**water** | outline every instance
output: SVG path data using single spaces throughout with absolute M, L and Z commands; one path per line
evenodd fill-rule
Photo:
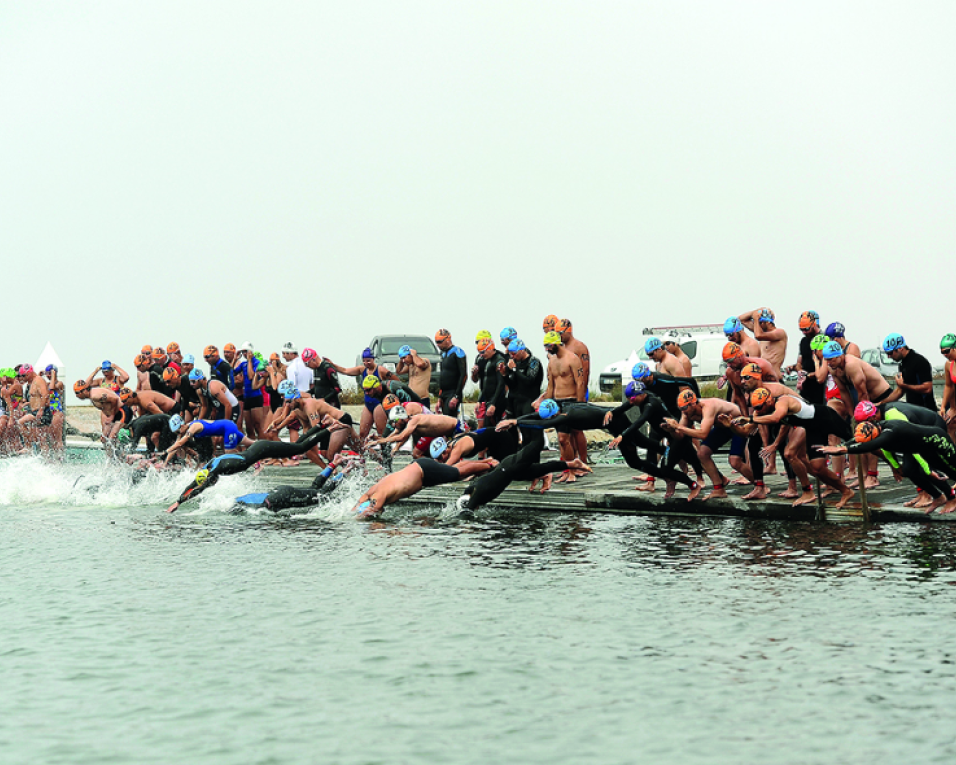
M 0 463 L 0 679 L 0 763 L 748 763 L 952 763 L 956 757 L 956 641 L 956 541 L 951 526 L 891 525 L 872 527 L 697 519 L 483 513 L 477 520 L 457 520 L 451 508 L 401 513 L 384 523 L 360 523 L 348 517 L 347 506 L 360 487 L 335 504 L 299 516 L 228 515 L 228 497 L 260 488 L 252 477 L 225 478 L 193 509 L 171 516 L 161 511 L 183 482 L 172 478 L 130 488 L 122 475 L 76 467 L 54 470 L 32 459 Z

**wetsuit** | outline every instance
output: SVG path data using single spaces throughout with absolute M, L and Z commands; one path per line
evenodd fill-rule
M 237 474 L 250 468 L 263 459 L 281 459 L 296 455 L 300 455 L 317 445 L 324 435 L 328 435 L 328 430 L 315 426 L 302 435 L 298 441 L 290 443 L 280 441 L 258 440 L 242 454 L 226 454 L 216 457 L 204 466 L 209 472 L 205 480 L 200 485 L 194 480 L 183 492 L 178 500 L 179 504 L 197 496 L 207 488 L 215 484 L 221 476 Z M 227 421 L 220 421 L 224 424 L 232 424 Z
M 826 384 L 818 382 L 814 375 L 815 368 L 814 359 L 814 353 L 811 347 L 812 336 L 804 335 L 799 344 L 799 355 L 802 369 L 807 375 L 800 388 L 800 396 L 812 405 L 825 405 Z
M 447 350 L 442 352 L 441 357 L 439 380 L 439 400 L 441 408 L 441 413 L 454 417 L 458 417 L 460 407 L 462 403 L 464 387 L 467 379 L 467 362 L 465 352 L 457 346 L 453 345 Z M 451 399 L 457 399 L 456 407 L 452 407 L 450 403 Z
M 505 395 L 507 384 L 505 379 L 498 370 L 498 365 L 506 363 L 506 357 L 496 350 L 488 360 L 483 358 L 486 362 L 482 370 L 479 382 L 480 387 L 479 404 L 475 414 L 480 410 L 482 418 L 486 426 L 493 426 L 502 419 L 505 411 Z M 496 409 L 494 415 L 489 417 L 486 410 L 492 406 Z
M 905 384 L 916 385 L 933 381 L 933 371 L 930 362 L 922 355 L 910 349 L 906 355 L 899 361 L 899 371 Z M 930 393 L 922 393 L 911 391 L 905 391 L 905 399 L 907 404 L 924 407 L 936 413 L 938 407 L 931 387 Z
M 933 470 L 937 470 L 945 474 L 952 480 L 956 480 L 956 448 L 945 430 L 934 426 L 925 426 L 900 420 L 888 420 L 883 423 L 880 435 L 868 442 L 862 443 L 853 442 L 847 445 L 847 453 L 851 454 L 870 453 L 882 450 L 886 453 L 895 453 L 919 455 Z
M 307 489 L 285 485 L 275 487 L 267 493 L 253 493 L 241 496 L 236 499 L 235 509 L 240 510 L 251 508 L 264 507 L 274 512 L 284 509 L 308 507 L 317 504 L 319 497 L 331 493 L 340 485 L 345 473 L 339 473 L 333 474 L 332 466 L 327 466 L 314 480 L 311 487 Z
M 905 454 L 898 460 L 892 452 L 882 450 L 883 457 L 891 467 L 897 469 L 920 489 L 935 498 L 943 494 L 950 500 L 954 496 L 952 488 L 947 482 L 937 478 L 927 462 L 918 454 Z M 878 405 L 886 421 L 905 421 L 946 431 L 945 421 L 938 413 L 921 406 L 898 402 Z
M 183 377 L 178 388 L 180 407 L 183 414 L 190 412 L 193 416 L 197 416 L 200 410 L 201 404 L 198 392 L 188 382 L 185 377 Z
M 227 390 L 232 391 L 235 386 L 234 374 L 233 370 L 227 361 L 220 357 L 215 364 L 210 364 L 210 371 L 209 378 L 217 380 L 221 382 L 226 386 Z
M 196 389 L 197 394 L 208 402 L 210 409 L 208 419 L 213 420 L 221 420 L 225 418 L 225 405 L 214 395 L 210 394 L 208 386 L 204 389 L 200 388 Z M 232 407 L 232 415 L 231 419 L 233 422 L 237 421 L 240 411 L 239 406 L 239 402 L 231 391 L 227 388 L 225 392 L 226 397 Z M 211 381 L 207 384 L 211 385 Z
M 677 401 L 682 388 L 687 387 L 691 388 L 696 395 L 700 397 L 699 387 L 695 378 L 673 376 L 661 373 L 654 372 L 650 378 L 644 381 L 646 389 L 656 395 L 663 403 L 672 418 L 679 420 L 681 416 Z
M 528 357 L 521 361 L 515 360 L 515 370 L 507 369 L 507 410 L 515 417 L 519 417 L 533 413 L 533 402 L 539 397 L 544 376 L 544 369 L 540 361 L 529 353 Z
M 148 374 L 150 389 L 170 398 L 174 397 L 174 391 L 163 378 L 165 367 L 161 364 L 157 363 L 150 368 Z
M 392 380 L 384 384 L 386 390 L 394 395 L 403 403 L 416 403 L 423 404 L 421 397 L 417 394 L 407 385 L 397 380 Z
M 449 444 L 449 449 L 453 447 L 456 442 L 463 438 L 470 438 L 474 445 L 465 457 L 487 450 L 489 456 L 500 462 L 504 458 L 518 451 L 518 428 L 512 428 L 502 431 L 496 431 L 493 427 L 489 428 L 482 428 L 472 432 L 463 433 L 455 437 Z
M 328 360 L 323 359 L 319 366 L 313 370 L 312 393 L 315 398 L 322 399 L 336 408 L 340 408 L 340 398 L 341 388 L 336 371 Z
M 163 413 L 146 415 L 136 418 L 128 425 L 131 434 L 130 449 L 136 449 L 141 438 L 146 437 L 146 446 L 147 454 L 152 454 L 157 447 L 161 451 L 166 451 L 176 440 L 176 435 L 169 429 L 168 424 L 171 416 Z M 159 432 L 158 447 L 154 445 L 153 441 L 149 436 Z
M 213 437 L 222 437 L 224 448 L 228 450 L 235 449 L 245 436 L 231 420 L 197 420 L 190 424 L 190 427 L 197 422 L 202 425 L 202 430 L 198 433 L 193 435 L 193 439 L 209 439 Z

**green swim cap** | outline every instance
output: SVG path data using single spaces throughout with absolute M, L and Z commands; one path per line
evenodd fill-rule
M 131 438 L 131 430 L 124 428 L 119 431 L 117 435 L 117 439 L 118 443 L 124 444 L 129 442 Z
M 3 368 L 0 372 L 0 376 L 5 377 L 11 377 L 11 378 L 15 377 L 15 372 L 13 368 Z
M 817 334 L 811 341 L 810 348 L 814 351 L 821 350 L 830 342 L 830 338 L 824 334 Z
M 956 334 L 950 333 L 944 335 L 940 341 L 940 350 L 947 350 L 951 349 L 956 346 Z

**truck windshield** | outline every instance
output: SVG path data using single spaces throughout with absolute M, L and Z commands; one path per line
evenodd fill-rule
M 386 337 L 382 339 L 380 353 L 382 355 L 397 355 L 400 348 L 404 345 L 408 345 L 420 353 L 429 353 L 433 350 L 427 340 L 427 338 L 411 336 L 399 336 L 397 337 Z

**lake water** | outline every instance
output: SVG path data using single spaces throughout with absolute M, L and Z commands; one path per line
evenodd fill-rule
M 74 466 L 55 470 L 33 459 L 0 463 L 0 700 L 0 763 L 13 763 L 743 763 L 951 763 L 956 761 L 956 537 L 950 525 L 825 525 L 719 519 L 684 519 L 484 512 L 475 520 L 458 520 L 450 507 L 396 514 L 382 523 L 358 523 L 347 514 L 359 485 L 330 505 L 300 516 L 229 515 L 229 497 L 259 488 L 252 477 L 226 478 L 196 506 L 171 516 L 161 512 L 184 481 L 168 479 L 130 488 L 121 477 Z

